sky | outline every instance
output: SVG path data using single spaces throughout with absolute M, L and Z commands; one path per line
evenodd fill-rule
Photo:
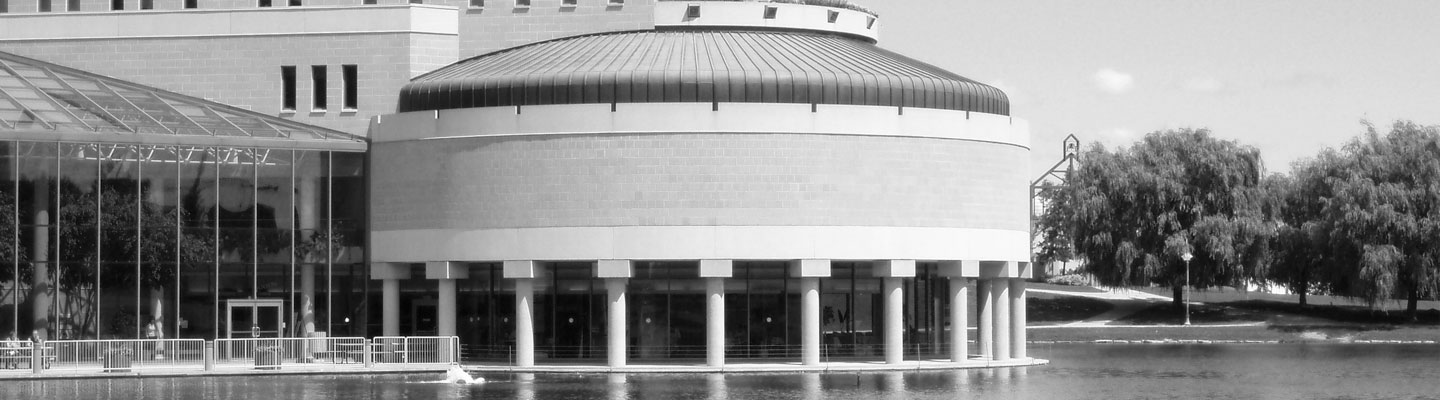
M 851 0 L 877 12 L 880 17 L 880 46 L 996 87 L 1010 95 L 1012 116 L 1030 121 L 1032 149 L 1031 168 L 1036 177 L 1060 159 L 1062 138 L 1074 133 L 1085 147 L 1097 141 L 1111 148 L 1127 146 L 1150 132 L 1179 128 L 1208 128 L 1218 138 L 1235 140 L 1260 149 L 1268 171 L 1286 173 L 1294 161 L 1314 156 L 1325 147 L 1337 148 L 1366 130 L 1361 121 L 1369 121 L 1385 131 L 1398 119 L 1429 125 L 1440 124 L 1440 1 L 1331 1 L 1213 0 L 1207 1 L 1129 0 Z

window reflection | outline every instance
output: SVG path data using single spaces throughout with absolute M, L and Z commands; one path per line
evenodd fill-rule
M 48 339 L 128 338 L 223 338 L 232 322 L 223 320 L 225 303 L 231 299 L 282 299 L 284 327 L 276 335 L 293 336 L 323 331 L 333 326 L 326 313 L 312 319 L 320 329 L 302 330 L 304 297 L 327 311 L 334 304 L 343 318 L 364 316 L 366 284 L 360 262 L 364 254 L 363 155 L 356 153 L 332 157 L 330 152 L 181 146 L 0 141 L 0 286 L 10 288 L 0 300 L 0 334 L 39 335 Z M 329 194 L 338 179 L 348 201 L 334 208 L 339 197 Z M 332 173 L 334 160 L 344 160 L 343 176 Z M 306 268 L 313 272 L 311 286 L 302 285 Z M 345 328 L 345 334 L 361 335 L 366 332 Z

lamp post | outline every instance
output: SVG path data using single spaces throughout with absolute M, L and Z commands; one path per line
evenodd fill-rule
M 1182 302 L 1184 304 L 1185 316 L 1184 325 L 1191 325 L 1189 307 L 1189 298 L 1190 284 L 1189 280 L 1190 276 L 1190 262 L 1193 257 L 1193 255 L 1188 251 L 1181 255 L 1182 260 L 1185 262 L 1185 284 Z

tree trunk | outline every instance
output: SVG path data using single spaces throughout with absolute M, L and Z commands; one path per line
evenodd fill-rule
M 1184 285 L 1176 285 L 1172 286 L 1172 290 L 1173 300 L 1172 304 L 1175 308 L 1177 310 L 1183 309 L 1186 300 L 1184 297 Z
M 1308 279 L 1302 278 L 1298 285 L 1298 289 L 1299 301 L 1299 305 L 1303 307 L 1307 305 Z
M 1407 308 L 1405 314 L 1406 318 L 1410 321 L 1413 322 L 1418 320 L 1417 310 L 1419 293 L 1418 289 L 1413 289 L 1408 291 L 1408 295 Z

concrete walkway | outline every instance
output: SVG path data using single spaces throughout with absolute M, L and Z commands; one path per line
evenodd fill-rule
M 939 360 L 906 361 L 898 364 L 889 364 L 879 361 L 839 361 L 822 363 L 817 366 L 806 366 L 796 362 L 749 362 L 731 363 L 721 367 L 712 367 L 680 361 L 672 363 L 661 362 L 641 363 L 615 368 L 603 365 L 583 364 L 542 365 L 523 368 L 505 365 L 465 364 L 460 366 L 470 373 L 773 373 L 949 370 L 1030 366 L 1048 364 L 1049 360 L 1032 358 L 992 361 L 974 359 L 961 363 Z M 345 375 L 445 373 L 450 364 L 377 365 L 368 369 L 362 365 L 300 364 L 286 364 L 275 370 L 262 370 L 238 367 L 218 368 L 212 371 L 177 369 L 137 369 L 131 372 L 103 372 L 95 369 L 75 370 L 47 370 L 37 375 L 25 370 L 0 370 L 0 381 L 51 379 L 94 379 L 228 376 L 315 375 Z
M 286 364 L 273 370 L 260 370 L 249 367 L 226 366 L 207 371 L 202 369 L 168 368 L 134 369 L 130 372 L 104 372 L 94 368 L 66 370 L 62 369 L 45 370 L 39 374 L 33 374 L 29 369 L 11 370 L 0 370 L 0 381 L 13 380 L 54 379 L 89 379 L 173 377 L 280 375 L 350 375 L 428 373 L 443 374 L 451 364 L 377 364 L 369 369 L 360 364 Z
M 704 365 L 661 362 L 629 365 L 622 367 L 589 364 L 553 365 L 543 365 L 525 368 L 508 366 L 462 365 L 467 372 L 544 373 L 784 373 L 807 372 L 855 372 L 880 371 L 949 370 L 1028 366 L 1049 364 L 1049 360 L 1033 358 L 999 361 L 973 359 L 958 364 L 947 360 L 911 360 L 896 364 L 887 364 L 882 361 L 844 361 L 824 362 L 816 366 L 806 366 L 796 362 L 744 362 L 728 363 L 722 367 L 712 367 Z

